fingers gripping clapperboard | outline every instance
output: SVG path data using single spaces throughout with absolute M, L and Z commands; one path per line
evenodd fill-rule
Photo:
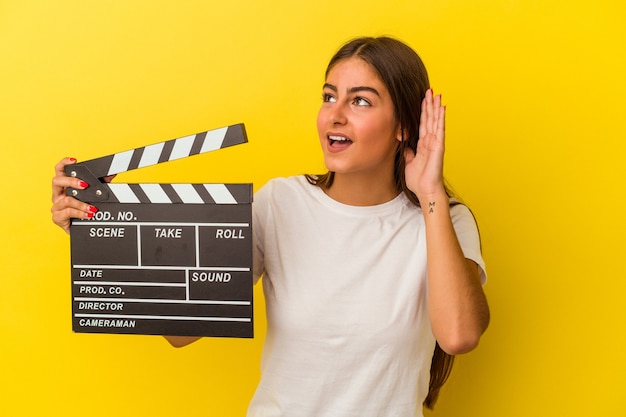
M 252 269 L 252 237 L 251 220 L 252 184 L 138 184 L 106 183 L 103 178 L 110 175 L 195 155 L 247 142 L 244 124 L 239 124 L 167 141 L 66 166 L 66 174 L 86 181 L 90 186 L 83 190 L 69 188 L 66 193 L 99 209 L 92 219 L 72 219 L 70 231 L 72 274 L 72 311 L 73 331 L 81 333 L 98 333 L 233 337 L 253 338 Z

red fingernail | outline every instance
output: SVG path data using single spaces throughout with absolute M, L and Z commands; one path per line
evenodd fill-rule
M 81 180 L 79 183 L 80 187 L 85 188 L 86 188 L 90 185 L 86 182 Z
M 69 158 L 71 162 L 75 163 L 77 160 L 76 158 Z
M 93 213 L 95 213 L 99 210 L 95 207 L 90 205 L 88 208 L 88 212 L 89 211 Z
M 95 213 L 90 213 L 92 212 L 86 214 L 87 219 L 88 218 L 93 218 L 94 214 Z

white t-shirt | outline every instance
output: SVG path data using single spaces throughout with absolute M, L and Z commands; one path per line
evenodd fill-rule
M 268 329 L 263 353 L 261 380 L 249 407 L 248 416 L 325 417 L 413 417 L 422 415 L 422 403 L 428 391 L 430 366 L 435 344 L 427 312 L 426 243 L 422 211 L 402 194 L 382 205 L 362 207 L 344 205 L 330 198 L 318 187 L 300 176 L 273 180 L 256 193 L 253 212 L 255 277 L 265 274 L 262 280 L 266 302 Z M 466 206 L 458 205 L 451 208 L 453 223 L 465 256 L 484 268 L 475 221 Z

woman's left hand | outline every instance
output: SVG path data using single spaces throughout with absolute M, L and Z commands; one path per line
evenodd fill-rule
M 405 148 L 405 177 L 408 188 L 415 193 L 420 201 L 428 199 L 432 196 L 445 192 L 443 177 L 443 165 L 445 130 L 445 107 L 441 105 L 441 95 L 434 96 L 432 89 L 428 89 L 422 102 L 418 144 L 416 154 L 409 148 Z

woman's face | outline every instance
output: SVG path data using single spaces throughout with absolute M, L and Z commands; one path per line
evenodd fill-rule
M 387 89 L 371 66 L 358 57 L 353 57 L 338 62 L 329 72 L 323 88 L 323 103 L 319 111 L 317 121 L 318 132 L 327 168 L 339 175 L 347 174 L 386 175 L 393 175 L 394 157 L 401 135 L 399 124 L 395 119 L 392 99 Z

